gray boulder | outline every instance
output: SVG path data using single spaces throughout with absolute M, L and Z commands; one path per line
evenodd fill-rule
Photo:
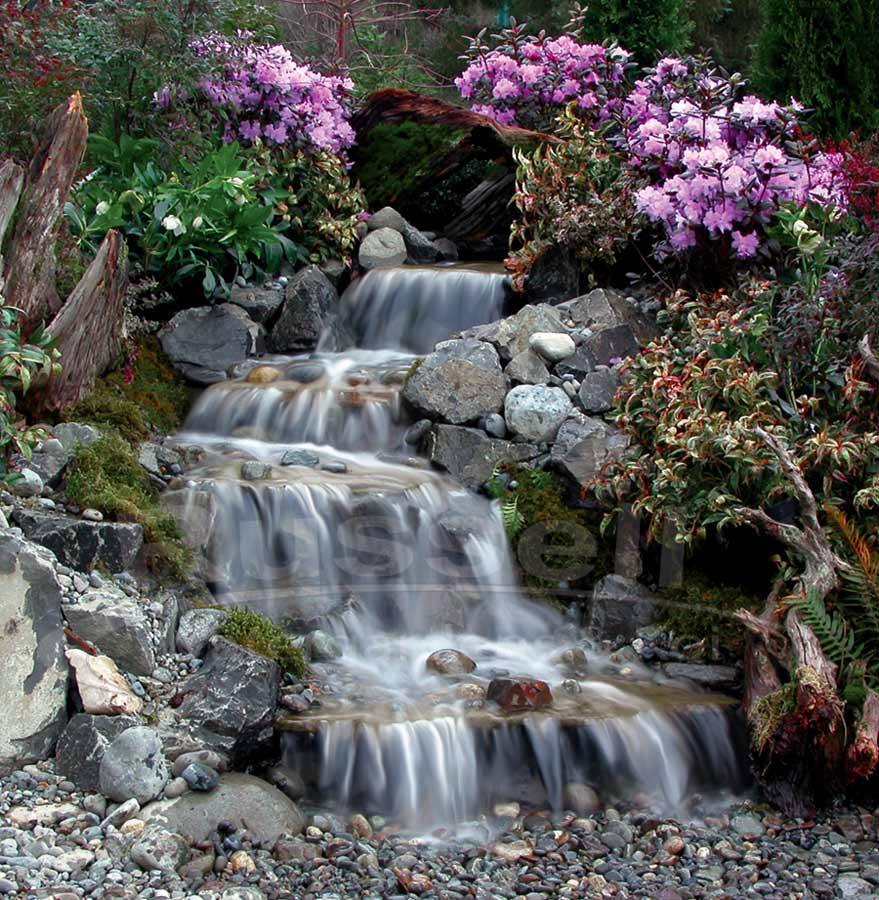
M 619 375 L 613 369 L 601 369 L 585 375 L 582 381 L 579 393 L 579 399 L 586 413 L 600 413 L 605 412 L 613 408 L 615 395 L 620 385 Z
M 628 446 L 628 438 L 620 431 L 598 419 L 591 418 L 578 414 L 565 421 L 559 429 L 554 443 L 551 449 L 551 462 L 581 485 L 585 485 L 593 479 L 607 462 L 614 458 L 619 458 Z
M 457 245 L 451 240 L 447 238 L 442 237 L 437 239 L 433 242 L 438 254 L 438 258 L 443 261 L 457 261 L 459 257 L 459 253 Z
M 588 617 L 588 629 L 596 640 L 631 640 L 635 638 L 639 629 L 654 623 L 658 615 L 659 605 L 657 596 L 636 581 L 619 575 L 607 575 L 594 586 Z
M 554 372 L 558 377 L 562 377 L 566 375 L 571 375 L 578 380 L 581 381 L 590 373 L 594 370 L 593 357 L 589 353 L 585 345 L 581 345 L 576 349 L 575 353 L 559 363 L 554 368 Z
M 463 424 L 499 411 L 502 407 L 509 383 L 502 370 L 497 353 L 491 345 L 474 339 L 459 339 L 438 344 L 435 351 L 427 356 L 407 380 L 403 390 L 405 400 L 422 415 L 453 424 Z
M 184 699 L 178 711 L 179 717 L 193 727 L 206 747 L 228 755 L 233 761 L 245 759 L 271 739 L 281 675 L 280 668 L 275 662 L 220 637 L 213 637 L 209 645 L 202 668 L 186 680 L 180 689 Z
M 223 610 L 211 608 L 195 608 L 184 613 L 180 618 L 177 630 L 176 641 L 176 646 L 179 651 L 200 657 L 211 640 L 228 617 L 227 613 Z
M 135 523 L 95 522 L 63 516 L 52 512 L 41 512 L 18 507 L 13 515 L 13 519 L 29 539 L 49 549 L 62 564 L 81 572 L 89 572 L 101 567 L 112 573 L 122 572 L 134 566 L 143 547 L 143 527 Z
M 188 859 L 188 846 L 183 837 L 159 825 L 151 825 L 146 827 L 132 846 L 129 854 L 131 861 L 145 871 L 159 870 L 168 873 L 174 873 Z
M 109 744 L 99 765 L 99 781 L 101 793 L 119 804 L 134 798 L 142 805 L 159 796 L 170 777 L 159 735 L 152 728 L 137 726 L 124 731 Z
M 63 620 L 61 614 L 62 593 L 50 554 L 20 537 L 7 533 L 0 533 L 0 655 L 3 673 L 0 684 L 0 773 L 48 757 L 67 719 L 66 711 L 68 667 L 64 654 Z
M 516 314 L 488 324 L 477 326 L 463 333 L 463 337 L 470 337 L 491 343 L 504 361 L 509 361 L 529 348 L 531 337 L 537 333 L 554 333 L 567 334 L 567 330 L 563 324 L 559 313 L 551 306 L 542 304 L 537 306 L 531 305 L 525 306 Z
M 406 244 L 401 233 L 388 227 L 381 227 L 376 230 L 370 231 L 360 245 L 358 259 L 361 267 L 366 270 L 399 266 L 407 260 L 407 251 Z
M 176 314 L 159 334 L 162 347 L 175 369 L 189 380 L 201 385 L 208 385 L 225 380 L 229 369 L 261 349 L 261 329 L 240 306 L 225 303 L 212 307 L 198 307 L 184 310 Z
M 285 300 L 285 291 L 280 288 L 262 288 L 254 286 L 241 287 L 236 285 L 231 291 L 229 299 L 231 303 L 242 308 L 254 322 L 265 325 L 269 324 L 276 316 Z
M 547 384 L 550 378 L 550 374 L 543 360 L 532 349 L 527 349 L 516 355 L 506 366 L 505 373 L 514 384 Z
M 189 793 L 170 801 L 159 801 L 146 806 L 139 814 L 145 822 L 159 824 L 193 842 L 209 841 L 222 820 L 228 822 L 255 843 L 270 847 L 282 834 L 299 835 L 305 827 L 305 818 L 295 804 L 279 790 L 261 779 L 249 775 L 235 773 L 222 776 L 216 789 L 209 793 Z
M 431 240 L 415 227 L 407 224 L 403 230 L 402 234 L 406 248 L 408 261 L 414 264 L 430 264 L 437 260 L 439 253 L 435 244 Z
M 629 325 L 623 324 L 604 329 L 594 334 L 585 341 L 584 348 L 593 369 L 599 366 L 609 366 L 621 360 L 637 355 L 640 351 L 640 345 Z
M 78 634 L 97 646 L 100 651 L 114 660 L 121 670 L 141 675 L 150 675 L 155 668 L 156 660 L 152 642 L 150 620 L 139 601 L 130 597 L 115 585 L 105 585 L 99 588 L 88 589 L 75 604 L 65 604 L 63 611 L 69 625 Z
M 573 355 L 576 349 L 574 341 L 569 334 L 536 332 L 529 338 L 529 347 L 541 357 L 551 363 L 557 363 Z
M 11 487 L 12 492 L 17 496 L 26 498 L 33 497 L 39 497 L 42 493 L 44 487 L 44 483 L 43 479 L 39 473 L 28 465 L 20 470 L 18 474 L 19 477 Z
M 52 427 L 52 435 L 59 441 L 66 452 L 72 453 L 81 447 L 87 447 L 97 442 L 101 437 L 101 431 L 94 426 L 73 422 L 63 422 Z
M 276 352 L 309 351 L 315 348 L 325 330 L 338 330 L 338 295 L 334 286 L 317 265 L 311 265 L 296 273 L 287 285 L 285 299 L 279 316 L 270 333 L 270 347 Z
M 655 324 L 646 318 L 617 291 L 610 289 L 596 289 L 591 292 L 561 304 L 558 308 L 579 327 L 587 327 L 595 331 L 626 324 L 629 325 L 639 342 L 647 343 L 657 335 L 658 331 Z
M 137 720 L 127 716 L 111 716 L 80 713 L 72 717 L 58 740 L 55 756 L 57 770 L 81 790 L 88 791 L 98 791 L 100 787 L 99 772 L 101 760 L 112 741 L 126 730 L 137 726 Z
M 402 235 L 408 223 L 404 217 L 392 207 L 386 206 L 374 213 L 367 221 L 368 230 L 371 232 L 381 229 L 390 229 L 398 232 Z
M 578 262 L 571 248 L 556 244 L 543 253 L 534 263 L 526 280 L 526 295 L 530 303 L 546 303 L 557 305 L 578 295 L 580 275 Z
M 663 666 L 664 673 L 673 679 L 686 679 L 694 682 L 707 690 L 729 692 L 741 689 L 742 683 L 742 674 L 737 668 L 730 666 L 689 663 L 668 663 Z
M 570 399 L 563 389 L 541 385 L 521 385 L 512 389 L 506 396 L 504 407 L 504 415 L 508 426 L 512 432 L 528 441 L 536 443 L 552 441 L 573 407 Z
M 336 639 L 322 630 L 316 630 L 309 633 L 305 638 L 304 647 L 310 660 L 315 662 L 330 661 L 339 658 L 342 654 L 341 647 Z
M 43 484 L 54 488 L 59 485 L 67 467 L 73 458 L 73 453 L 65 450 L 60 441 L 54 441 L 50 439 L 42 444 L 49 449 L 41 449 L 34 452 L 30 460 L 26 462 L 26 467 L 36 473 Z M 15 460 L 21 465 L 25 464 L 25 460 L 21 458 Z
M 517 443 L 491 438 L 481 430 L 447 425 L 437 425 L 428 437 L 428 456 L 432 463 L 449 472 L 456 480 L 476 490 L 488 481 L 497 465 L 501 463 L 524 464 L 536 458 L 540 451 L 536 446 L 525 443 Z

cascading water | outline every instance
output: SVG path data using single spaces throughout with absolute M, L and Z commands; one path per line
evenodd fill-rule
M 391 816 L 408 825 L 456 822 L 475 815 L 493 800 L 525 795 L 558 808 L 569 782 L 595 783 L 603 792 L 643 790 L 675 806 L 697 785 L 733 785 L 738 772 L 730 715 L 717 699 L 597 653 L 571 621 L 520 592 L 498 508 L 404 453 L 402 437 L 406 424 L 398 393 L 413 360 L 398 347 L 426 347 L 456 331 L 497 315 L 501 301 L 495 274 L 422 269 L 372 272 L 345 295 L 354 329 L 367 346 L 388 348 L 294 358 L 268 358 L 247 367 L 233 380 L 207 389 L 193 411 L 179 442 L 201 448 L 200 461 L 188 474 L 187 499 L 192 510 L 213 509 L 207 574 L 217 596 L 227 603 L 245 603 L 302 630 L 321 628 L 337 638 L 342 657 L 314 666 L 326 689 L 318 708 L 286 718 L 288 763 L 313 757 L 318 769 L 311 781 L 318 800 Z M 539 709 L 502 708 L 484 696 L 487 683 L 505 677 L 549 684 L 553 702 Z M 447 647 L 466 655 L 476 667 L 452 677 L 427 667 L 428 656 Z

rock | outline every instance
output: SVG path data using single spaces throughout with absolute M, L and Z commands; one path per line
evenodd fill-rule
M 517 802 L 513 801 L 508 803 L 499 803 L 495 804 L 492 811 L 495 817 L 500 818 L 518 818 L 521 813 L 521 805 Z
M 406 248 L 408 262 L 415 264 L 430 264 L 435 262 L 439 255 L 438 250 L 433 242 L 414 226 L 407 224 L 403 229 L 402 234 Z
M 605 289 L 596 289 L 588 294 L 577 297 L 559 305 L 558 309 L 578 327 L 587 327 L 594 331 L 628 324 L 640 343 L 645 344 L 654 339 L 658 333 L 655 324 L 649 321 L 617 291 Z
M 584 346 L 585 352 L 593 367 L 612 365 L 621 360 L 637 355 L 640 351 L 640 346 L 630 326 L 626 325 L 620 325 L 605 329 L 594 334 L 585 341 Z
M 49 439 L 43 442 L 41 450 L 34 451 L 30 460 L 26 461 L 23 457 L 13 456 L 13 462 L 20 466 L 25 465 L 39 476 L 43 484 L 56 489 L 60 484 L 68 465 L 73 457 L 73 453 L 64 449 L 60 441 L 53 439 Z
M 111 742 L 104 754 L 99 767 L 100 791 L 111 800 L 121 803 L 133 798 L 142 805 L 159 796 L 170 778 L 159 736 L 152 728 L 137 726 L 123 732 Z
M 68 668 L 64 655 L 64 640 L 61 610 L 62 593 L 53 562 L 46 551 L 13 534 L 4 531 L 0 536 L 0 656 L 3 674 L 0 683 L 0 772 L 48 757 L 66 722 Z
M 238 850 L 232 854 L 229 860 L 230 865 L 230 869 L 234 874 L 248 875 L 252 873 L 256 870 L 256 865 L 251 856 L 245 850 Z
M 594 370 L 594 364 L 591 356 L 584 345 L 580 345 L 573 355 L 572 355 L 556 365 L 554 371 L 556 376 L 562 378 L 569 376 L 577 380 L 582 382 L 586 376 Z
M 587 374 L 583 377 L 579 393 L 579 398 L 584 410 L 589 414 L 605 412 L 613 408 L 615 395 L 619 387 L 620 379 L 616 372 L 610 369 L 601 369 Z
M 874 886 L 869 882 L 859 876 L 851 874 L 840 875 L 837 881 L 837 888 L 839 892 L 839 896 L 844 900 L 855 897 L 861 897 L 870 898 L 875 897 L 876 893 Z
M 628 438 L 621 432 L 600 420 L 583 416 L 578 414 L 567 419 L 558 430 L 551 452 L 551 462 L 581 485 L 586 485 L 599 474 L 603 466 L 612 459 L 619 458 L 628 446 Z
M 529 337 L 529 348 L 541 357 L 549 362 L 554 363 L 560 362 L 574 354 L 576 346 L 569 334 L 537 332 Z
M 462 424 L 498 412 L 502 407 L 509 383 L 501 368 L 497 353 L 490 345 L 476 340 L 450 340 L 437 345 L 436 350 L 425 358 L 407 380 L 402 395 L 420 414 L 452 424 Z
M 504 711 L 516 711 L 542 708 L 552 703 L 552 695 L 548 683 L 537 680 L 522 680 L 505 677 L 500 677 L 492 679 L 487 691 L 487 699 L 497 703 Z
M 30 467 L 24 467 L 18 474 L 18 479 L 12 484 L 11 488 L 14 494 L 21 497 L 37 497 L 41 495 L 44 486 L 43 480 L 39 474 Z
M 230 303 L 223 303 L 215 306 L 195 307 L 177 313 L 159 334 L 162 347 L 175 369 L 189 380 L 201 385 L 208 385 L 225 380 L 229 369 L 260 349 L 260 328 L 241 307 Z
M 580 783 L 569 783 L 564 786 L 563 799 L 564 807 L 580 816 L 589 816 L 600 810 L 600 800 L 594 789 L 588 785 Z
M 265 325 L 269 324 L 276 315 L 284 301 L 285 296 L 283 290 L 278 288 L 261 288 L 252 286 L 244 287 L 236 286 L 231 289 L 229 302 L 242 308 L 254 322 Z
M 369 233 L 361 244 L 358 253 L 358 260 L 361 267 L 366 270 L 378 268 L 401 266 L 407 260 L 407 248 L 401 233 L 388 227 L 381 227 Z
M 536 443 L 552 441 L 573 407 L 570 399 L 562 389 L 541 385 L 521 385 L 514 388 L 507 394 L 504 405 L 504 416 L 510 430 L 528 441 Z
M 534 384 L 543 385 L 549 382 L 550 374 L 543 361 L 533 350 L 527 349 L 516 355 L 507 365 L 504 371 L 508 378 L 515 384 Z
M 92 508 L 89 508 L 82 511 L 81 515 L 83 519 L 92 522 L 102 522 L 104 517 L 100 511 Z
M 176 637 L 176 646 L 179 651 L 191 654 L 196 657 L 200 657 L 211 639 L 218 631 L 221 626 L 228 618 L 228 614 L 224 610 L 208 608 L 196 608 L 186 612 L 180 617 Z
M 209 841 L 220 822 L 227 822 L 239 832 L 245 832 L 251 841 L 270 847 L 283 834 L 295 836 L 301 833 L 305 826 L 305 818 L 294 803 L 277 789 L 261 779 L 245 774 L 234 773 L 222 776 L 216 789 L 208 794 L 190 793 L 170 801 L 157 801 L 144 808 L 140 816 L 148 823 L 162 824 L 169 830 L 182 835 L 193 842 Z
M 164 797 L 167 799 L 173 799 L 181 796 L 189 790 L 189 787 L 182 777 L 174 777 L 169 781 L 164 790 Z
M 219 895 L 219 900 L 266 900 L 266 896 L 260 889 L 253 887 L 235 887 L 231 888 L 227 888 Z
M 497 413 L 493 413 L 486 417 L 484 424 L 484 429 L 489 436 L 498 439 L 504 439 L 507 435 L 507 430 L 504 417 Z
M 315 630 L 308 634 L 305 639 L 304 646 L 311 661 L 319 662 L 324 661 L 331 661 L 338 658 L 342 655 L 341 647 L 335 638 L 320 630 Z
M 185 681 L 181 688 L 184 699 L 178 711 L 180 717 L 196 728 L 206 747 L 225 753 L 234 758 L 243 759 L 258 749 L 271 736 L 280 682 L 280 668 L 275 662 L 220 637 L 214 637 L 209 645 L 202 667 Z
M 457 261 L 459 257 L 459 251 L 457 245 L 449 239 L 441 237 L 434 240 L 434 246 L 437 250 L 438 258 L 443 261 Z
M 103 653 L 113 659 L 120 669 L 140 675 L 150 675 L 155 668 L 156 660 L 151 641 L 151 624 L 143 606 L 114 585 L 107 585 L 101 588 L 91 588 L 81 595 L 76 604 L 65 604 L 63 610 L 69 626 L 78 634 L 95 645 Z
M 139 814 L 141 808 L 139 802 L 133 798 L 120 804 L 110 813 L 109 813 L 101 824 L 102 828 L 110 826 L 119 828 Z
M 315 348 L 325 330 L 335 330 L 341 346 L 343 342 L 338 323 L 339 298 L 335 288 L 317 265 L 311 265 L 296 273 L 287 286 L 285 300 L 279 316 L 270 333 L 270 346 L 275 352 L 310 351 Z
M 507 863 L 515 864 L 524 858 L 530 857 L 533 853 L 533 848 L 529 843 L 523 840 L 517 840 L 510 842 L 499 842 L 492 844 L 489 848 L 492 854 Z
M 285 451 L 282 456 L 280 462 L 280 466 L 302 466 L 311 468 L 315 468 L 319 465 L 320 459 L 317 454 L 307 450 L 294 449 Z
M 228 768 L 226 759 L 221 755 L 209 750 L 202 749 L 183 753 L 175 759 L 171 767 L 171 774 L 176 777 L 181 775 L 184 770 L 189 766 L 193 764 L 200 764 L 218 771 L 224 771 Z
M 341 292 L 348 282 L 350 274 L 350 266 L 340 259 L 336 258 L 326 260 L 320 264 L 321 270 L 333 285 L 337 292 Z
M 272 474 L 272 466 L 266 463 L 251 460 L 243 462 L 240 469 L 240 477 L 245 481 L 257 481 L 271 478 Z
M 111 658 L 104 656 L 92 656 L 77 648 L 71 648 L 66 651 L 67 658 L 74 671 L 76 686 L 85 712 L 94 715 L 136 715 L 142 709 L 142 701 L 134 694 L 125 678 L 121 674 Z
M 188 847 L 183 837 L 156 825 L 146 828 L 132 847 L 129 855 L 132 861 L 145 871 L 159 870 L 173 874 L 188 858 Z
M 680 835 L 670 835 L 665 841 L 663 845 L 663 849 L 672 856 L 679 856 L 684 852 L 686 845 Z
M 182 771 L 181 776 L 186 782 L 190 789 L 194 791 L 207 792 L 213 790 L 219 784 L 219 775 L 217 771 L 205 765 L 196 762 L 189 765 Z
M 474 489 L 478 489 L 490 479 L 495 468 L 502 463 L 524 464 L 537 458 L 540 452 L 537 446 L 489 438 L 483 431 L 457 426 L 437 425 L 429 435 L 427 451 L 429 458 L 433 464 L 447 471 L 460 482 Z
M 57 770 L 75 784 L 78 789 L 86 791 L 96 791 L 100 789 L 99 776 L 100 763 L 109 744 L 124 731 L 137 725 L 137 720 L 128 716 L 112 716 L 81 713 L 73 716 L 58 740 L 55 757 Z
M 134 523 L 96 523 L 67 517 L 52 513 L 18 508 L 13 515 L 14 520 L 28 538 L 48 548 L 61 563 L 77 571 L 86 572 L 99 568 L 115 573 L 128 570 L 135 565 L 143 545 L 143 527 Z
M 203 569 L 207 564 L 210 544 L 217 518 L 217 500 L 210 490 L 166 490 L 161 496 L 160 504 L 163 511 L 174 517 L 180 527 L 185 545 L 193 551 L 195 561 Z
M 619 575 L 607 575 L 594 586 L 588 617 L 588 629 L 596 640 L 615 640 L 619 637 L 628 640 L 634 639 L 639 629 L 652 624 L 656 620 L 658 613 L 657 597 L 645 587 L 633 580 Z
M 463 333 L 463 338 L 473 338 L 490 343 L 496 348 L 502 360 L 509 361 L 521 353 L 529 349 L 529 340 L 534 333 L 558 333 L 567 334 L 567 330 L 563 325 L 559 313 L 549 305 L 525 306 L 516 314 L 485 325 L 477 326 Z
M 572 249 L 561 245 L 553 245 L 535 260 L 526 279 L 525 290 L 529 302 L 544 302 L 556 305 L 577 296 L 579 292 L 579 264 Z
M 748 839 L 756 839 L 764 834 L 765 828 L 758 816 L 747 814 L 741 814 L 733 817 L 731 821 L 731 828 L 738 834 Z
M 52 435 L 59 441 L 66 452 L 71 454 L 81 447 L 87 447 L 97 442 L 102 437 L 99 429 L 91 425 L 72 422 L 63 422 L 52 427 Z
M 477 668 L 474 660 L 459 651 L 452 649 L 444 649 L 432 652 L 425 662 L 427 670 L 443 675 L 464 675 L 472 672 Z
M 246 382 L 252 384 L 270 384 L 283 378 L 283 372 L 279 369 L 273 366 L 262 365 L 254 368 L 249 371 L 245 379 Z
M 730 666 L 694 664 L 688 663 L 668 663 L 663 666 L 663 670 L 670 678 L 690 680 L 709 690 L 724 691 L 734 691 L 742 686 L 742 678 L 738 669 Z
M 392 207 L 386 206 L 379 210 L 370 217 L 367 222 L 368 230 L 371 232 L 381 229 L 391 229 L 398 232 L 402 235 L 408 226 L 407 220 Z
M 298 771 L 282 765 L 270 767 L 266 772 L 266 780 L 283 793 L 288 798 L 294 801 L 302 799 L 307 791 L 302 777 Z

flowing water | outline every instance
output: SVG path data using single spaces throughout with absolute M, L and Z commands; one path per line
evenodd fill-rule
M 222 602 L 247 604 L 300 630 L 320 628 L 337 639 L 342 657 L 315 665 L 316 680 L 324 686 L 320 706 L 283 720 L 289 764 L 313 760 L 314 772 L 306 772 L 317 802 L 380 813 L 412 826 L 463 821 L 482 812 L 491 801 L 524 798 L 559 808 L 568 783 L 589 783 L 606 796 L 640 790 L 667 806 L 679 806 L 697 788 L 732 786 L 739 780 L 733 720 L 722 701 L 595 650 L 572 619 L 523 595 L 497 506 L 410 456 L 402 439 L 407 423 L 399 391 L 414 358 L 405 351 L 424 350 L 453 332 L 500 315 L 505 287 L 496 273 L 434 267 L 374 271 L 350 288 L 341 302 L 364 349 L 262 360 L 244 366 L 234 379 L 205 390 L 190 417 L 179 443 L 200 448 L 185 493 L 192 515 L 210 508 L 212 523 L 206 575 Z M 484 699 L 486 686 L 495 676 L 546 682 L 553 702 L 540 709 L 502 710 Z M 427 657 L 446 647 L 468 655 L 477 665 L 471 673 L 452 677 L 428 670 Z

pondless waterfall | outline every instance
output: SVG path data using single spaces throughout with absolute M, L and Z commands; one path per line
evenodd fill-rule
M 343 299 L 352 329 L 365 348 L 346 353 L 265 359 L 245 365 L 234 379 L 206 390 L 178 442 L 190 448 L 184 503 L 192 511 L 192 529 L 204 535 L 207 579 L 222 603 L 246 604 L 302 632 L 321 629 L 338 648 L 312 664 L 321 702 L 281 718 L 287 764 L 300 768 L 315 802 L 384 815 L 407 827 L 459 822 L 480 814 L 493 801 L 515 798 L 560 809 L 571 786 L 593 785 L 603 797 L 640 791 L 669 807 L 678 806 L 693 789 L 735 786 L 739 775 L 734 720 L 724 701 L 593 648 L 572 619 L 524 595 L 517 579 L 499 509 L 408 454 L 402 437 L 407 424 L 399 393 L 414 359 L 402 351 L 428 349 L 451 333 L 500 315 L 505 290 L 501 275 L 483 272 L 419 268 L 370 272 Z

